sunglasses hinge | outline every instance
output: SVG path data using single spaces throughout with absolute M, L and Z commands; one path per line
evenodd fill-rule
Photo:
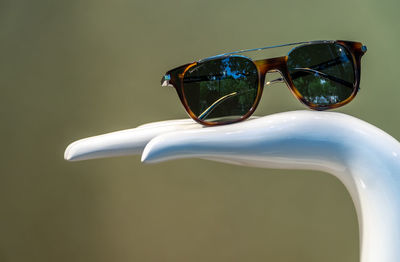
M 161 81 L 161 86 L 164 87 L 168 86 L 172 86 L 169 82 L 171 78 L 169 74 L 165 74 L 167 75 L 164 75 Z

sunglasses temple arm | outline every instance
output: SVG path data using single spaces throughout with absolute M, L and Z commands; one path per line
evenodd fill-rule
M 200 114 L 198 118 L 201 120 L 208 116 L 216 107 L 229 99 L 234 97 L 238 95 L 241 95 L 247 92 L 251 92 L 251 90 L 247 90 L 249 91 L 237 92 L 233 92 L 222 97 L 217 100 L 210 106 Z
M 233 92 L 233 93 L 228 94 L 222 97 L 217 100 L 210 106 L 200 114 L 198 118 L 201 120 L 206 117 L 219 105 L 228 99 L 233 97 L 237 95 L 237 92 Z
M 319 64 L 312 66 L 308 68 L 295 68 L 295 70 L 304 71 L 302 72 L 297 72 L 291 75 L 292 79 L 295 79 L 304 75 L 308 73 L 313 73 L 317 74 L 322 77 L 341 84 L 351 89 L 355 88 L 354 87 L 353 84 L 347 81 L 325 73 L 322 72 L 318 70 L 320 70 L 334 66 L 335 66 L 343 62 L 342 58 L 341 57 L 337 57 L 337 58 L 323 62 Z
M 298 78 L 304 75 L 305 74 L 314 74 L 323 78 L 325 78 L 343 85 L 347 87 L 352 89 L 353 88 L 353 84 L 347 81 L 331 75 L 326 74 L 320 71 L 315 70 L 310 68 L 294 68 L 294 70 L 298 70 L 299 71 L 291 75 L 293 80 Z

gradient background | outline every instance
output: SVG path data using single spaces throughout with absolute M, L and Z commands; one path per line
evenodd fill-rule
M 355 100 L 338 111 L 350 114 L 378 126 L 396 138 L 400 139 L 400 125 L 398 120 L 400 90 L 398 82 L 400 54 L 399 49 L 400 32 L 399 1 L 338 0 L 334 1 L 255 1 L 200 1 L 70 0 L 66 1 L 42 0 L 0 0 L 0 112 L 1 116 L 0 189 L 0 261 L 202 261 L 216 261 L 359 262 L 358 224 L 351 198 L 344 187 L 336 178 L 324 173 L 247 168 L 194 159 L 173 161 L 154 165 L 142 165 L 138 156 L 70 163 L 63 160 L 64 150 L 69 143 L 80 138 L 132 127 L 154 121 L 187 117 L 174 90 L 160 87 L 161 76 L 166 70 L 193 60 L 223 52 L 305 40 L 328 39 L 360 40 L 369 47 L 362 61 L 361 90 Z M 284 85 L 279 84 L 265 90 L 256 114 L 261 115 L 290 110 L 305 109 L 290 93 Z

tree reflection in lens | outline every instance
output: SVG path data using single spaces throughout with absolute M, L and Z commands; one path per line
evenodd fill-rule
M 300 46 L 289 53 L 287 63 L 289 72 L 295 87 L 307 102 L 317 104 L 323 107 L 338 103 L 350 97 L 354 90 L 354 85 L 355 77 L 354 68 L 351 56 L 347 50 L 342 45 L 336 44 L 320 44 Z
M 238 119 L 247 113 L 253 105 L 256 98 L 258 86 L 258 76 L 256 67 L 252 61 L 245 57 L 239 56 L 229 56 L 225 57 L 208 60 L 199 63 L 188 70 L 185 74 L 183 80 L 183 86 L 184 94 L 190 109 L 201 120 L 217 122 L 224 122 Z

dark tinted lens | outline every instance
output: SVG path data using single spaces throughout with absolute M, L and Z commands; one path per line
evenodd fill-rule
M 256 99 L 258 87 L 258 76 L 257 69 L 253 62 L 247 58 L 236 56 L 230 56 L 221 58 L 203 61 L 188 69 L 185 74 L 183 80 L 183 91 L 189 107 L 196 117 L 203 121 L 210 122 L 217 122 L 219 123 L 232 121 L 240 118 L 250 111 Z
M 293 50 L 288 56 L 288 69 L 294 85 L 299 92 L 308 103 L 316 104 L 322 108 L 342 102 L 351 96 L 354 90 L 355 76 L 353 61 L 352 57 L 345 47 L 334 43 L 328 44 L 316 44 L 301 46 Z

